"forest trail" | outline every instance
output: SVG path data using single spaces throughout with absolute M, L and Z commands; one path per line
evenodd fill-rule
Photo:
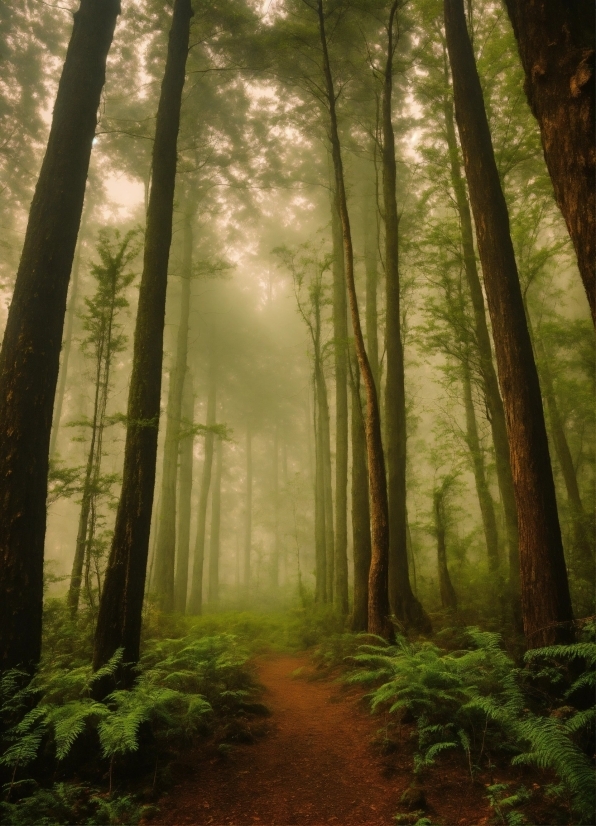
M 265 826 L 289 826 L 295 824 L 334 824 L 338 826 L 383 826 L 393 824 L 401 795 L 411 780 L 409 759 L 388 777 L 382 758 L 374 754 L 371 740 L 382 721 L 371 716 L 360 701 L 361 691 L 348 692 L 338 684 L 327 679 L 314 681 L 291 675 L 300 667 L 309 672 L 312 668 L 308 657 L 283 655 L 262 660 L 258 667 L 259 678 L 264 687 L 263 700 L 271 711 L 268 733 L 254 744 L 235 747 L 228 759 L 214 758 L 202 761 L 192 777 L 187 778 L 160 801 L 160 814 L 153 823 L 221 826 L 254 824 Z

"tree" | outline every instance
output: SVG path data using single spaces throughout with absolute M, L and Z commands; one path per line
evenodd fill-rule
M 163 351 L 163 333 L 168 265 L 172 231 L 172 218 L 177 159 L 177 143 L 192 11 L 191 0 L 175 0 L 165 68 L 157 114 L 152 161 L 152 178 L 147 215 L 143 266 L 134 339 L 133 367 L 129 393 L 122 491 L 118 506 L 112 546 L 100 605 L 94 645 L 93 665 L 96 670 L 107 662 L 118 648 L 124 648 L 124 663 L 136 663 L 139 656 L 142 611 L 155 476 Z M 125 686 L 132 681 L 135 672 L 125 667 L 122 676 Z M 98 695 L 107 689 L 103 684 L 98 686 Z
M 447 563 L 447 557 L 446 534 L 447 528 L 446 501 L 449 491 L 455 480 L 451 474 L 444 478 L 442 482 L 433 492 L 433 505 L 434 531 L 437 542 L 437 559 L 439 584 L 442 608 L 451 611 L 457 611 L 457 597 L 451 580 Z
M 105 80 L 106 61 L 120 7 L 119 0 L 83 0 L 74 17 L 73 28 L 57 92 L 49 138 L 31 207 L 23 248 L 0 355 L 0 527 L 0 621 L 3 632 L 0 648 L 0 671 L 22 664 L 29 670 L 37 664 L 40 655 L 43 588 L 43 569 L 49 444 L 69 279 L 76 245 L 100 97 Z
M 445 0 L 444 7 L 447 45 L 452 72 L 457 123 L 459 131 L 493 331 L 499 377 L 505 409 L 519 525 L 522 608 L 525 634 L 529 647 L 570 639 L 572 612 L 539 384 L 525 315 L 516 262 L 510 235 L 508 213 L 499 178 L 477 70 L 466 24 L 463 0 Z
M 209 604 L 216 604 L 219 599 L 219 574 L 220 552 L 221 512 L 221 490 L 223 459 L 223 440 L 218 436 L 215 448 L 215 476 L 213 486 L 210 541 L 209 564 L 208 597 Z
M 555 197 L 564 218 L 576 252 L 580 272 L 587 296 L 594 324 L 596 324 L 596 251 L 595 98 L 594 76 L 595 24 L 594 4 L 587 0 L 571 3 L 560 0 L 506 0 L 505 4 L 513 27 L 526 77 L 525 89 L 530 107 L 539 124 L 545 159 L 553 183 Z
M 364 416 L 360 388 L 360 379 L 357 360 L 353 353 L 350 376 L 351 380 L 351 431 L 352 453 L 352 477 L 351 490 L 354 575 L 353 602 L 351 629 L 355 632 L 367 631 L 368 623 L 368 581 L 370 568 L 371 552 L 370 517 L 368 483 L 368 474 L 366 462 L 366 440 Z
M 177 545 L 175 583 L 175 597 L 174 608 L 176 612 L 184 613 L 186 609 L 186 602 L 188 586 L 188 574 L 190 546 L 191 501 L 192 493 L 194 430 L 193 426 L 194 396 L 192 373 L 186 365 L 183 393 L 182 411 L 182 432 L 179 431 L 178 513 Z
M 90 440 L 82 491 L 82 498 L 75 552 L 68 595 L 68 604 L 73 615 L 78 611 L 83 569 L 86 562 L 86 590 L 90 597 L 89 571 L 94 549 L 94 543 L 98 518 L 98 500 L 109 488 L 111 479 L 104 480 L 101 473 L 103 442 L 114 357 L 125 349 L 127 338 L 117 317 L 119 312 L 129 305 L 124 292 L 134 278 L 134 273 L 128 272 L 127 267 L 138 253 L 134 240 L 137 233 L 133 230 L 122 237 L 117 230 L 113 233 L 101 231 L 97 251 L 101 262 L 92 266 L 91 270 L 96 280 L 97 288 L 92 298 L 85 301 L 87 311 L 83 317 L 83 328 L 86 334 L 81 347 L 89 355 L 92 365 L 95 394 L 91 418 L 83 423 L 90 428 Z
M 393 64 L 398 43 L 395 38 L 396 16 L 400 0 L 394 0 L 390 9 L 387 27 L 387 53 L 383 77 L 382 114 L 382 166 L 385 236 L 386 312 L 386 330 L 387 364 L 385 392 L 385 411 L 387 470 L 387 487 L 389 518 L 389 593 L 390 605 L 396 616 L 405 626 L 427 632 L 431 630 L 429 618 L 411 589 L 408 567 L 406 500 L 406 443 L 407 437 L 404 356 L 401 328 L 398 220 L 396 193 L 397 182 L 394 133 L 392 119 Z

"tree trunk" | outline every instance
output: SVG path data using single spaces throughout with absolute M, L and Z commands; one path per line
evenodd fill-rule
M 482 288 L 479 276 L 474 248 L 472 221 L 465 182 L 461 172 L 460 158 L 456 139 L 453 115 L 453 107 L 450 95 L 445 96 L 445 122 L 450 161 L 451 178 L 459 216 L 464 269 L 470 293 L 474 316 L 474 327 L 484 391 L 495 452 L 497 478 L 505 519 L 508 552 L 510 600 L 515 624 L 521 626 L 520 582 L 519 577 L 519 546 L 518 523 L 504 407 L 494 366 Z M 445 52 L 445 88 L 449 90 L 449 70 Z
M 505 409 L 519 525 L 522 606 L 525 635 L 530 648 L 572 638 L 570 625 L 573 619 L 539 384 L 524 309 L 516 263 L 510 235 L 508 213 L 496 166 L 480 83 L 466 26 L 463 0 L 445 0 L 445 18 L 447 42 L 453 77 L 456 114 L 460 136 L 493 330 L 499 377 Z
M 360 378 L 357 360 L 354 354 L 351 372 L 351 426 L 352 448 L 352 484 L 351 488 L 354 577 L 353 607 L 351 625 L 352 632 L 367 631 L 368 617 L 368 582 L 371 558 L 370 514 L 369 502 L 368 475 L 366 460 L 366 441 L 364 415 L 360 393 Z
M 376 191 L 376 182 L 369 181 L 370 171 L 367 167 L 367 175 L 364 194 L 362 202 L 363 209 L 364 258 L 366 278 L 366 339 L 368 356 L 376 387 L 378 397 L 380 393 L 378 338 L 378 316 L 377 299 L 378 277 L 378 243 L 379 239 L 378 214 Z M 375 141 L 372 149 L 376 156 L 377 146 Z
M 193 205 L 185 211 L 183 222 L 183 241 L 179 325 L 178 329 L 175 360 L 171 371 L 166 414 L 166 429 L 163 453 L 163 466 L 160 504 L 158 519 L 154 585 L 159 604 L 162 610 L 168 612 L 174 611 L 175 593 L 176 506 L 180 425 L 188 346 L 188 331 L 191 295 L 192 259 L 193 236 L 192 225 L 194 214 Z
M 314 421 L 315 439 L 315 516 L 315 602 L 320 604 L 327 602 L 326 551 L 324 478 L 322 432 L 321 415 L 315 383 L 315 389 Z
M 177 141 L 192 13 L 191 0 L 175 0 L 165 68 L 157 114 L 152 161 L 152 178 L 147 217 L 143 269 L 140 287 L 134 342 L 133 365 L 129 394 L 122 489 L 117 512 L 113 539 L 100 606 L 95 638 L 93 665 L 96 670 L 106 663 L 118 648 L 124 648 L 123 663 L 137 663 L 139 655 L 142 610 L 154 489 L 163 355 L 163 334 L 177 157 Z M 123 675 L 125 685 L 131 684 L 135 673 L 128 668 Z M 98 695 L 102 693 L 102 686 L 98 686 Z
M 347 529 L 348 438 L 347 352 L 348 337 L 346 287 L 344 268 L 344 255 L 337 197 L 334 193 L 331 208 L 332 216 L 333 256 L 333 315 L 335 370 L 336 408 L 335 514 L 333 599 L 341 614 L 347 615 L 349 609 L 348 598 Z
M 563 215 L 576 252 L 580 272 L 587 295 L 593 320 L 596 325 L 595 263 L 596 258 L 595 115 L 594 55 L 594 3 L 584 0 L 572 3 L 561 0 L 505 0 L 517 41 L 522 64 L 526 75 L 525 89 L 530 107 L 539 124 L 546 163 L 553 183 L 556 200 Z
M 337 193 L 344 245 L 345 271 L 357 357 L 366 392 L 367 402 L 366 430 L 371 514 L 372 540 L 371 563 L 369 579 L 369 632 L 391 639 L 395 635 L 389 617 L 390 611 L 388 597 L 388 566 L 389 542 L 387 491 L 378 399 L 373 375 L 366 351 L 360 320 L 354 276 L 354 258 L 350 223 L 346 195 L 336 110 L 336 96 L 329 60 L 323 6 L 323 0 L 318 0 L 317 10 L 322 51 L 326 98 L 330 119 L 330 135 Z
M 279 587 L 280 547 L 279 505 L 279 423 L 276 421 L 274 432 L 273 451 L 273 468 L 272 466 L 274 525 L 274 541 L 273 552 L 271 562 L 271 585 L 276 591 Z
M 462 366 L 462 379 L 466 425 L 466 440 L 471 456 L 477 494 L 480 507 L 485 537 L 489 570 L 494 573 L 499 569 L 499 550 L 497 525 L 493 500 L 486 477 L 484 454 L 480 441 L 472 393 L 472 385 L 470 369 L 468 361 L 463 361 Z
M 216 445 L 216 464 L 212 498 L 212 507 L 209 562 L 208 597 L 209 604 L 215 605 L 219 600 L 219 571 L 220 549 L 221 505 L 221 489 L 223 454 L 223 444 L 222 439 L 218 437 Z
M 319 361 L 317 372 L 317 400 L 319 415 L 319 424 L 323 479 L 325 541 L 326 577 L 326 601 L 333 602 L 334 571 L 334 537 L 331 452 L 330 441 L 330 419 L 326 381 L 322 365 Z
M 105 79 L 106 60 L 120 8 L 119 0 L 83 0 L 76 14 L 58 89 L 48 143 L 31 206 L 22 253 L 0 354 L 0 625 L 2 632 L 0 647 L 0 672 L 19 665 L 31 670 L 40 661 L 43 596 L 43 574 L 48 464 L 53 407 L 58 375 L 68 287 L 82 211 L 92 143 L 96 127 L 98 106 Z
M 175 579 L 175 610 L 180 613 L 185 613 L 188 587 L 188 575 L 190 548 L 190 533 L 194 438 L 190 432 L 179 440 L 178 508 L 177 553 Z M 192 427 L 194 414 L 194 396 L 192 374 L 187 365 L 185 373 L 182 409 L 182 420 L 184 429 Z
M 66 384 L 68 373 L 68 366 L 72 344 L 74 322 L 77 304 L 82 243 L 85 231 L 86 217 L 86 212 L 84 212 L 81 221 L 77 245 L 73 263 L 71 282 L 62 348 L 57 390 L 55 398 L 49 453 L 50 461 L 54 458 L 57 452 L 57 443 L 63 406 L 66 390 Z
M 250 420 L 247 425 L 246 438 L 246 473 L 244 543 L 244 584 L 246 595 L 248 598 L 251 575 L 252 526 L 253 471 L 252 462 L 252 428 Z
M 446 531 L 444 511 L 445 503 L 444 493 L 443 489 L 434 490 L 433 499 L 433 509 L 437 542 L 438 575 L 442 608 L 446 610 L 457 611 L 457 597 L 452 584 L 447 564 L 446 547 Z
M 386 317 L 387 366 L 385 392 L 385 415 L 387 466 L 387 485 L 389 516 L 389 601 L 394 614 L 406 628 L 411 627 L 424 632 L 431 632 L 430 620 L 411 589 L 408 566 L 406 510 L 406 409 L 404 356 L 401 335 L 400 290 L 398 251 L 398 217 L 396 197 L 396 166 L 394 133 L 392 123 L 392 90 L 393 60 L 396 47 L 393 36 L 398 0 L 394 0 L 389 16 L 388 28 L 388 46 L 382 102 L 383 152 L 382 156 L 385 235 Z
M 205 448 L 203 468 L 197 515 L 197 523 L 191 589 L 188 605 L 188 613 L 199 616 L 202 612 L 205 547 L 207 512 L 212 473 L 215 433 L 208 431 L 205 436 Z M 206 423 L 208 427 L 212 427 L 216 422 L 217 394 L 217 363 L 213 333 L 209 361 L 208 393 L 207 402 L 207 416 Z

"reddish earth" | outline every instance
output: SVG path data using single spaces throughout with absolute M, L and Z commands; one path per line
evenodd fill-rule
M 307 680 L 302 672 L 298 679 L 291 675 L 297 668 L 311 669 L 307 657 L 277 656 L 262 661 L 257 668 L 264 688 L 264 701 L 271 711 L 266 734 L 253 744 L 235 746 L 228 758 L 198 756 L 189 774 L 159 802 L 160 814 L 151 822 L 159 824 L 205 826 L 292 826 L 300 824 L 344 826 L 382 826 L 394 824 L 394 815 L 405 810 L 399 799 L 411 782 L 413 744 L 405 731 L 395 753 L 384 757 L 372 746 L 384 718 L 370 715 L 358 691 L 348 691 L 332 679 Z M 425 782 L 428 816 L 448 824 L 486 824 L 488 812 L 484 789 L 472 784 L 462 767 L 442 765 L 440 775 Z

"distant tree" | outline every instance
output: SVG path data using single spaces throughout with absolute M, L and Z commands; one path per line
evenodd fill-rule
M 160 402 L 165 304 L 177 159 L 177 141 L 192 13 L 191 0 L 175 0 L 164 75 L 157 114 L 152 164 L 152 180 L 148 206 L 143 265 L 134 341 L 133 366 L 129 395 L 122 490 L 117 511 L 114 536 L 101 599 L 95 638 L 93 664 L 96 670 L 106 663 L 121 646 L 124 650 L 124 664 L 136 663 L 139 655 L 142 610 L 154 489 Z M 130 686 L 135 672 L 125 667 L 122 672 L 123 683 Z M 98 696 L 111 688 L 103 683 L 97 687 Z
M 16 666 L 35 667 L 40 655 L 43 589 L 43 572 L 49 444 L 69 279 L 74 256 L 100 99 L 105 80 L 106 61 L 120 7 L 119 0 L 83 0 L 74 17 L 73 27 L 55 102 L 49 138 L 31 207 L 21 257 L 0 356 L 0 626 L 3 630 L 0 646 L 0 671 Z
M 447 498 L 455 480 L 455 476 L 447 475 L 433 491 L 433 506 L 434 534 L 437 541 L 437 558 L 439 583 L 442 609 L 457 611 L 457 596 L 451 580 L 447 563 L 447 546 L 446 542 L 447 524 Z
M 190 368 L 186 366 L 183 392 L 181 429 L 179 433 L 178 512 L 176 564 L 175 577 L 175 595 L 174 610 L 180 613 L 185 613 L 188 587 L 188 574 L 190 550 L 191 501 L 192 495 L 193 470 L 194 424 L 193 420 L 194 406 L 194 396 L 193 379 Z

